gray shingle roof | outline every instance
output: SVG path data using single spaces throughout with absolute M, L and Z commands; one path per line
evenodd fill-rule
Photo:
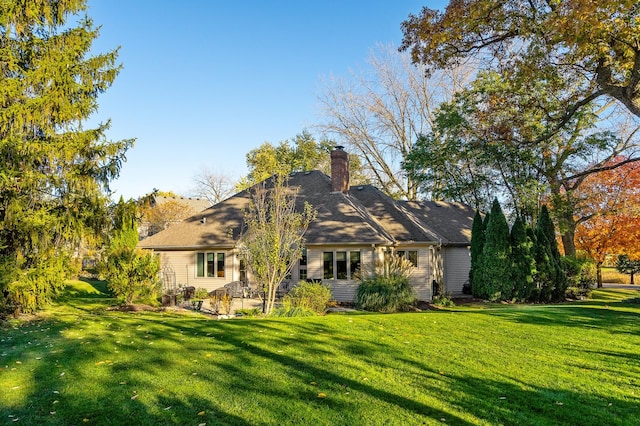
M 473 211 L 461 205 L 449 203 L 412 203 L 395 201 L 370 185 L 351 187 L 349 194 L 331 191 L 331 178 L 319 171 L 293 173 L 289 178 L 287 185 L 298 188 L 297 205 L 301 207 L 307 201 L 317 212 L 316 218 L 305 234 L 306 244 L 390 244 L 394 242 L 420 242 L 469 243 Z M 139 244 L 142 248 L 165 249 L 188 249 L 212 247 L 233 247 L 240 235 L 243 224 L 243 212 L 250 203 L 250 191 L 243 191 L 157 234 L 142 240 Z

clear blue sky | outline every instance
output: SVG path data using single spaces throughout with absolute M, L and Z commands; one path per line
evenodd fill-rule
M 347 77 L 350 70 L 363 66 L 371 50 L 379 43 L 399 45 L 402 37 L 400 24 L 411 13 L 419 13 L 422 7 L 441 8 L 448 2 L 441 0 L 326 0 L 322 1 L 284 0 L 227 1 L 217 0 L 156 1 L 130 0 L 88 0 L 88 14 L 101 29 L 101 35 L 94 43 L 94 51 L 101 52 L 120 46 L 119 60 L 124 67 L 113 86 L 99 98 L 100 109 L 92 121 L 113 120 L 108 139 L 137 138 L 136 145 L 129 151 L 119 179 L 112 184 L 116 197 L 137 198 L 156 188 L 185 195 L 194 187 L 193 176 L 205 166 L 236 179 L 246 173 L 246 154 L 266 141 L 275 144 L 288 139 L 319 122 L 318 96 L 322 89 L 322 79 L 330 76 Z

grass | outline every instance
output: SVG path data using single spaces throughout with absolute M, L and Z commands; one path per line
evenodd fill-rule
M 141 312 L 129 313 L 107 310 L 112 302 L 99 285 L 78 281 L 70 283 L 60 303 L 35 318 L 8 321 L 0 332 L 0 422 L 7 424 L 69 425 L 91 424 L 100 425 L 138 424 L 159 425 L 318 425 L 519 424 L 525 425 L 592 424 L 622 425 L 636 424 L 640 404 L 640 306 L 637 291 L 600 289 L 590 301 L 556 305 L 478 305 L 406 314 L 331 314 L 324 317 L 216 320 L 198 313 Z
M 602 267 L 602 278 L 603 282 L 607 283 L 626 284 L 630 283 L 630 274 L 624 274 L 620 272 L 614 267 Z M 635 277 L 637 282 L 638 278 Z

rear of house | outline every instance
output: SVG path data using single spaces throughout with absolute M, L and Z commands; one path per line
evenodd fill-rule
M 317 280 L 331 287 L 333 298 L 339 302 L 353 302 L 358 284 L 354 272 L 364 264 L 371 265 L 389 255 L 403 256 L 414 264 L 410 280 L 420 300 L 430 301 L 433 296 L 433 282 L 437 283 L 452 295 L 461 294 L 463 285 L 467 279 L 470 266 L 469 252 L 470 232 L 474 212 L 469 207 L 454 203 L 430 202 L 406 202 L 393 200 L 371 185 L 349 187 L 348 182 L 348 155 L 339 146 L 332 154 L 332 177 L 318 171 L 291 173 L 287 184 L 298 189 L 297 203 L 300 207 L 307 201 L 318 213 L 305 234 L 306 246 L 304 254 L 282 286 L 287 288 L 302 280 Z M 193 286 L 211 291 L 234 282 L 240 282 L 250 290 L 256 290 L 256 283 L 242 260 L 236 247 L 243 229 L 243 211 L 249 205 L 251 189 L 239 193 L 169 228 L 141 241 L 138 246 L 157 252 L 161 260 L 163 281 L 166 287 Z

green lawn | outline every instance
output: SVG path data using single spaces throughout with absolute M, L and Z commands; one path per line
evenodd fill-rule
M 214 320 L 197 313 L 125 313 L 106 310 L 111 302 L 98 288 L 82 282 L 72 282 L 60 303 L 31 321 L 9 321 L 0 332 L 0 424 L 59 425 L 103 424 L 194 425 L 379 425 L 448 424 L 595 425 L 638 424 L 640 416 L 640 293 L 629 290 L 598 290 L 591 301 L 549 306 L 482 305 L 419 313 L 385 315 L 353 313 L 304 318 Z

